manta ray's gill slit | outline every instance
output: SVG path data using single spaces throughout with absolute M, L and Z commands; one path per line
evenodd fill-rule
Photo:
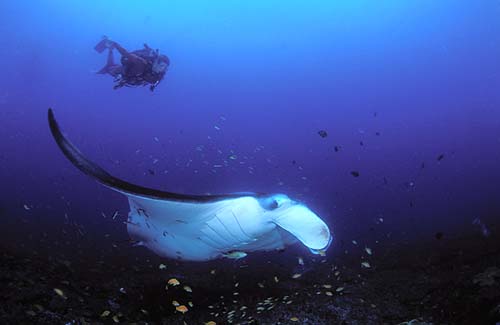
M 211 226 L 211 227 L 217 234 L 219 236 L 226 242 L 229 244 L 234 243 L 235 241 L 235 240 L 233 237 L 232 239 L 230 234 L 226 234 L 227 230 L 222 222 L 217 218 L 216 219 L 218 220 L 216 221 L 213 218 L 212 220 L 214 221 L 210 221 L 211 225 L 207 223 L 207 225 Z M 222 227 L 221 227 L 217 224 L 214 223 L 217 222 L 221 224 Z M 240 241 L 236 238 L 236 242 Z
M 220 250 L 221 247 L 217 245 L 217 242 L 214 246 L 214 244 L 211 244 L 202 238 L 201 237 L 197 237 L 197 239 L 204 243 L 206 245 L 216 250 Z M 206 237 L 210 240 L 213 240 L 208 237 Z
M 230 244 L 227 242 L 225 242 L 224 238 L 219 235 L 210 225 L 206 224 L 206 228 L 201 230 L 203 233 L 218 246 L 221 247 L 226 247 Z M 214 235 L 208 235 L 206 229 L 210 230 Z M 215 239 L 217 238 L 223 241 L 221 242 L 219 242 L 219 241 Z
M 231 210 L 231 213 L 233 217 L 238 225 L 242 233 L 251 240 L 252 239 L 254 238 L 250 236 L 244 231 L 244 230 L 239 221 L 233 210 Z
M 139 216 L 140 214 L 141 216 L 141 213 L 148 218 L 149 218 L 149 216 L 146 211 L 145 209 L 141 208 L 136 208 L 136 210 Z
M 220 219 L 217 215 L 216 213 L 215 216 L 215 217 L 224 228 L 229 235 L 232 236 L 234 240 L 239 241 L 239 238 L 233 234 L 232 234 L 228 228 Z

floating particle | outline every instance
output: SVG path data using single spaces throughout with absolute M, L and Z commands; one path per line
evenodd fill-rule
M 323 130 L 319 130 L 318 133 L 322 138 L 326 138 L 328 135 L 327 131 Z
M 358 244 L 356 240 L 352 240 L 352 242 L 355 246 L 356 245 Z
M 360 175 L 361 174 L 357 171 L 351 171 L 351 175 L 355 177 L 359 177 Z
M 154 137 L 154 141 L 159 142 L 159 138 L 158 137 Z
M 174 286 L 176 286 L 180 284 L 180 283 L 177 279 L 173 278 L 172 278 L 168 280 L 168 284 Z
M 112 318 L 115 323 L 119 323 L 120 321 L 117 315 L 114 315 Z
M 192 291 L 191 287 L 190 287 L 186 285 L 186 286 L 183 287 L 183 288 L 186 292 L 190 292 L 191 293 Z
M 30 210 L 30 207 L 28 205 L 24 204 L 23 206 L 25 210 L 28 210 L 26 211 Z
M 188 305 L 191 307 L 193 307 L 194 306 L 192 302 L 190 301 L 188 301 Z
M 219 128 L 216 124 L 214 127 L 214 129 L 219 131 L 220 130 L 220 126 Z
M 365 261 L 366 262 L 362 262 L 361 265 L 362 267 L 369 268 L 371 267 L 370 263 Z
M 304 261 L 302 257 L 298 257 L 298 264 L 302 266 L 304 265 Z
M 372 255 L 372 251 L 371 248 L 365 247 L 365 251 L 366 251 L 368 255 Z
M 161 270 L 163 270 L 167 268 L 166 265 L 162 264 L 160 264 L 158 268 Z
M 274 280 L 277 284 L 279 282 L 279 278 L 276 276 L 274 276 Z
M 238 157 L 234 154 L 231 155 L 227 158 L 231 160 L 236 160 L 237 158 Z
M 122 287 L 119 289 L 120 293 L 125 294 L 126 294 L 126 292 L 125 288 Z
M 214 269 L 210 271 L 211 276 L 212 275 L 215 275 L 216 274 L 216 270 Z

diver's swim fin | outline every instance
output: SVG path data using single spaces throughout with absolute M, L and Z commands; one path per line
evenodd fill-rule
M 94 48 L 98 53 L 102 53 L 105 50 L 112 47 L 112 43 L 108 38 L 104 36 L 102 40 L 98 43 L 97 44 Z
M 107 74 L 109 72 L 111 65 L 107 64 L 103 67 L 103 68 L 96 72 L 98 74 Z

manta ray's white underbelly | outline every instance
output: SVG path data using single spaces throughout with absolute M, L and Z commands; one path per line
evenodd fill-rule
M 217 203 L 193 204 L 180 203 L 176 206 L 171 204 L 167 210 L 164 206 L 157 209 L 149 201 L 146 206 L 135 200 L 130 200 L 131 209 L 129 216 L 127 229 L 131 237 L 137 240 L 160 256 L 185 260 L 201 261 L 210 260 L 232 251 L 248 251 L 281 249 L 295 240 L 289 235 L 265 217 L 265 213 L 252 198 L 241 198 Z M 158 217 L 158 213 L 169 214 Z

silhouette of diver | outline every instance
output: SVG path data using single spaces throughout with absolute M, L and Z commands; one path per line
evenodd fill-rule
M 159 54 L 159 50 L 153 50 L 145 43 L 143 49 L 130 52 L 117 43 L 105 37 L 93 48 L 98 52 L 101 53 L 108 48 L 108 55 L 106 65 L 96 73 L 103 74 L 108 74 L 114 77 L 115 86 L 112 88 L 117 89 L 126 86 L 130 87 L 151 85 L 148 87 L 152 92 L 163 78 L 170 64 L 169 58 L 165 55 Z M 116 64 L 114 61 L 113 49 L 116 49 L 121 55 L 121 64 Z

